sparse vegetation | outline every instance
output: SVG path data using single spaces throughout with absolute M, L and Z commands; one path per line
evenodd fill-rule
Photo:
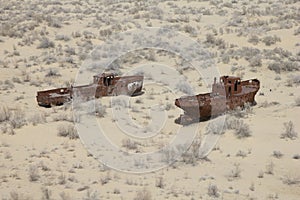
M 293 185 L 300 184 L 300 178 L 295 175 L 294 175 L 288 174 L 290 175 L 285 175 L 282 180 L 284 184 L 291 185 Z
M 38 48 L 41 49 L 39 48 L 45 49 L 50 48 L 54 48 L 55 45 L 54 42 L 51 41 L 47 38 L 45 37 L 41 39 L 40 43 L 37 48 Z
M 283 154 L 279 151 L 273 151 L 273 157 L 278 158 L 278 159 L 282 158 Z
M 0 122 L 8 121 L 9 120 L 11 116 L 11 112 L 7 106 L 3 105 L 0 107 Z
M 152 195 L 151 195 L 150 191 L 145 188 L 144 189 L 137 191 L 136 196 L 135 195 L 134 200 L 150 200 L 152 199 Z
M 41 199 L 44 200 L 51 200 L 52 192 L 48 187 L 43 187 L 41 188 L 42 192 L 42 196 Z
M 36 168 L 38 167 L 34 165 L 30 165 L 29 168 L 28 174 L 29 178 L 29 181 L 33 182 L 37 181 L 40 177 L 38 168 Z
M 58 136 L 67 137 L 70 139 L 77 139 L 79 137 L 77 131 L 74 126 L 74 125 L 67 124 L 67 125 L 65 124 L 63 125 L 59 125 L 57 129 L 58 133 L 57 134 Z
M 264 176 L 264 171 L 261 170 L 258 175 L 258 178 L 263 178 Z
M 273 175 L 274 173 L 274 163 L 271 161 L 266 165 L 266 169 L 265 173 L 268 174 Z
M 281 138 L 285 138 L 294 139 L 298 137 L 298 134 L 295 130 L 294 125 L 292 121 L 288 121 L 290 122 L 286 122 L 282 125 L 284 125 L 284 130 L 282 134 L 281 133 Z
M 161 176 L 157 178 L 156 179 L 155 186 L 162 189 L 166 186 L 165 185 L 164 180 L 162 176 Z
M 238 163 L 234 163 L 234 167 L 230 172 L 228 181 L 229 179 L 230 181 L 241 177 L 241 172 L 242 170 L 240 168 L 240 164 Z
M 138 148 L 138 144 L 137 142 L 133 140 L 128 138 L 129 139 L 123 139 L 122 142 L 122 146 L 129 150 L 136 150 Z
M 227 118 L 226 119 L 226 125 L 227 129 L 229 129 L 234 130 L 234 134 L 239 138 L 243 138 L 251 136 L 251 131 L 248 124 L 244 123 L 244 121 L 240 119 L 238 119 L 234 117 L 229 117 Z
M 274 44 L 276 44 L 276 42 L 281 42 L 281 39 L 277 36 L 265 36 L 262 40 L 263 43 L 264 41 L 265 45 L 270 46 Z
M 1 70 L 0 91 L 1 100 L 0 111 L 0 195 L 3 200 L 50 199 L 59 199 L 63 200 L 80 199 L 92 200 L 101 199 L 133 199 L 137 200 L 158 199 L 203 199 L 242 198 L 291 199 L 296 198 L 294 191 L 300 184 L 297 172 L 300 156 L 297 148 L 299 127 L 295 115 L 300 105 L 300 98 L 297 93 L 300 83 L 299 72 L 299 41 L 295 40 L 300 34 L 298 0 L 277 1 L 264 0 L 252 1 L 223 0 L 151 1 L 110 0 L 90 1 L 20 1 L 1 1 L 0 43 L 2 48 L 0 66 Z M 75 85 L 75 81 L 65 82 L 76 76 L 78 69 L 84 66 L 96 73 L 102 73 L 102 58 L 110 58 L 119 50 L 126 50 L 132 44 L 136 47 L 151 39 L 146 32 L 143 37 L 135 36 L 133 42 L 129 43 L 126 37 L 114 35 L 147 27 L 159 27 L 173 30 L 168 36 L 171 41 L 164 40 L 162 32 L 155 36 L 155 43 L 165 47 L 169 44 L 176 45 L 182 51 L 191 51 L 190 58 L 158 49 L 139 50 L 126 53 L 107 67 L 107 71 L 123 74 L 136 67 L 143 67 L 148 62 L 152 64 L 165 63 L 179 72 L 178 83 L 175 87 L 176 97 L 168 91 L 148 90 L 149 86 L 145 84 L 144 95 L 133 97 L 130 103 L 120 101 L 113 105 L 120 109 L 128 109 L 138 123 L 145 125 L 152 120 L 148 111 L 152 103 L 159 103 L 160 108 L 167 114 L 166 125 L 155 137 L 148 138 L 142 141 L 136 138 L 127 140 L 117 137 L 115 129 L 108 125 L 110 137 L 117 140 L 125 156 L 135 152 L 145 154 L 163 148 L 176 137 L 176 128 L 187 129 L 208 124 L 208 128 L 203 133 L 224 134 L 212 153 L 200 160 L 199 149 L 201 138 L 197 138 L 181 158 L 179 162 L 174 163 L 178 149 L 187 149 L 186 144 L 173 149 L 165 148 L 162 160 L 167 167 L 161 170 L 157 174 L 147 173 L 137 176 L 115 171 L 108 175 L 109 168 L 97 162 L 97 155 L 85 151 L 80 141 L 67 139 L 78 137 L 74 128 L 73 122 L 84 118 L 77 116 L 73 118 L 71 104 L 49 108 L 38 107 L 35 99 L 36 91 L 53 88 Z M 239 109 L 229 115 L 224 130 L 212 120 L 182 127 L 172 122 L 181 110 L 174 107 L 174 98 L 185 95 L 204 92 L 206 80 L 197 79 L 194 67 L 208 68 L 211 64 L 205 61 L 211 56 L 217 63 L 212 66 L 220 65 L 222 73 L 248 78 L 255 77 L 261 80 L 261 88 L 256 98 L 258 105 L 249 110 Z M 111 120 L 108 98 L 100 98 L 101 104 L 89 104 L 90 117 L 97 116 L 98 123 L 114 123 L 120 119 L 115 118 Z M 192 45 L 180 44 L 185 41 L 171 40 L 177 32 L 198 42 L 208 54 L 203 55 L 191 49 Z M 153 74 L 144 70 L 145 80 L 151 82 L 157 81 L 156 73 L 163 77 L 159 84 L 168 87 L 168 70 L 153 70 Z M 100 54 L 89 54 L 93 49 L 97 49 L 118 36 L 120 43 L 113 45 Z M 268 120 L 275 122 L 286 120 L 283 131 L 277 129 L 279 124 L 269 125 Z M 254 136 L 234 143 L 232 133 L 239 138 Z M 201 61 L 201 65 L 193 67 L 191 62 L 195 59 Z M 257 142 L 269 142 L 261 151 Z M 262 117 L 266 117 L 266 126 L 260 127 Z M 276 166 L 262 162 L 271 158 Z M 229 181 L 238 181 L 220 183 L 224 178 L 224 172 Z M 145 163 L 151 171 L 152 161 L 149 156 L 149 163 Z M 195 175 L 198 169 L 201 169 L 201 177 Z M 242 164 L 238 167 L 232 164 L 237 161 Z M 57 138 L 56 133 L 66 138 Z M 88 67 L 90 58 L 94 62 Z M 100 185 L 100 192 L 94 191 Z M 288 120 L 292 120 L 293 125 L 289 125 Z M 255 176 L 249 180 L 249 174 Z M 111 157 L 118 161 L 119 157 Z M 28 188 L 33 190 L 30 195 Z
M 212 184 L 211 183 L 208 187 L 208 193 L 207 191 L 208 196 L 212 197 L 217 198 L 219 197 L 219 193 L 218 188 L 216 185 Z
M 190 95 L 193 93 L 192 90 L 191 86 L 186 82 L 181 81 L 176 84 L 176 89 L 179 90 L 179 91 L 184 93 Z
M 300 106 L 300 96 L 299 96 L 295 98 L 295 102 L 296 106 Z

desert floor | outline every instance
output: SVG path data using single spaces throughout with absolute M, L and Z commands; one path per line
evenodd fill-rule
M 133 199 L 138 200 L 161 199 L 300 199 L 300 119 L 300 95 L 299 91 L 300 77 L 300 36 L 300 4 L 295 0 L 271 0 L 239 1 L 229 0 L 125 1 L 104 0 L 76 1 L 35 0 L 11 1 L 0 0 L 0 99 L 0 198 L 5 199 Z M 110 39 L 112 35 L 146 27 L 163 27 L 178 32 L 200 44 L 221 75 L 232 75 L 247 79 L 256 78 L 260 80 L 261 87 L 256 96 L 256 105 L 252 107 L 227 114 L 224 128 L 217 143 L 209 154 L 204 158 L 200 158 L 196 151 L 189 150 L 176 162 L 159 170 L 139 174 L 129 173 L 107 167 L 93 156 L 78 138 L 74 123 L 80 121 L 73 114 L 72 103 L 46 108 L 38 106 L 36 99 L 37 91 L 59 87 L 71 86 L 80 76 L 80 69 L 89 64 L 85 61 L 93 57 L 95 65 L 89 67 L 95 72 L 104 70 L 96 63 L 110 55 L 102 54 L 90 54 L 94 49 Z M 124 104 L 122 109 L 127 110 L 131 120 L 140 125 L 140 130 L 146 133 L 156 128 L 148 125 L 157 117 L 149 112 L 152 106 L 158 105 L 165 113 L 165 123 L 155 136 L 147 139 L 135 138 L 126 135 L 115 124 L 119 119 L 112 113 L 114 106 L 109 96 L 96 100 L 96 119 L 113 144 L 121 150 L 131 153 L 146 153 L 162 148 L 175 138 L 177 132 L 182 126 L 173 122 L 183 112 L 173 104 L 175 99 L 185 94 L 207 92 L 211 88 L 191 64 L 178 55 L 163 50 L 153 49 L 139 49 L 127 53 L 109 65 L 107 71 L 121 73 L 143 74 L 145 78 L 143 90 L 144 94 L 130 98 L 128 105 Z M 196 134 L 195 148 L 206 135 L 214 134 L 214 130 L 208 128 L 213 121 L 206 121 L 189 126 L 199 128 Z M 83 78 L 87 85 L 92 81 L 92 77 Z M 175 71 L 175 76 L 169 75 L 168 70 Z

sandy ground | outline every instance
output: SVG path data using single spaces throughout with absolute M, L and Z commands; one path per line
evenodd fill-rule
M 251 2 L 219 0 L 201 1 L 86 1 L 8 1 L 0 0 L 0 81 L 0 195 L 2 199 L 132 199 L 140 200 L 159 199 L 282 199 L 300 199 L 300 142 L 299 138 L 300 128 L 299 59 L 300 9 L 298 1 L 276 1 L 260 0 Z M 71 104 L 49 108 L 39 107 L 36 101 L 36 92 L 40 90 L 62 87 L 73 83 L 79 75 L 78 72 L 94 48 L 109 40 L 109 35 L 146 27 L 164 27 L 171 28 L 198 42 L 210 55 L 221 75 L 233 75 L 240 76 L 244 79 L 256 78 L 261 81 L 261 87 L 256 97 L 257 105 L 246 111 L 242 111 L 243 116 L 234 117 L 228 114 L 227 118 L 242 120 L 249 128 L 251 136 L 238 138 L 233 130 L 226 129 L 211 152 L 204 160 L 194 155 L 187 155 L 193 160 L 181 159 L 172 165 L 149 173 L 133 174 L 109 168 L 91 155 L 80 140 L 58 136 L 60 130 L 68 128 L 68 133 L 72 133 L 75 119 L 73 115 Z M 111 98 L 107 97 L 97 100 L 97 104 L 104 115 L 96 118 L 109 140 L 119 149 L 131 153 L 143 153 L 152 152 L 161 148 L 177 137 L 177 132 L 182 126 L 173 122 L 183 111 L 174 106 L 174 99 L 184 95 L 183 85 L 175 85 L 180 80 L 186 80 L 195 93 L 208 92 L 210 88 L 191 64 L 183 61 L 179 55 L 157 50 L 139 50 L 127 54 L 117 60 L 113 69 L 124 75 L 133 69 L 141 68 L 145 77 L 143 90 L 144 94 L 129 99 L 129 106 L 123 108 L 129 111 L 130 119 L 144 132 L 157 129 L 150 126 L 153 120 L 150 111 L 156 104 L 164 110 L 165 122 L 153 137 L 144 139 L 134 138 L 124 133 L 116 124 L 118 116 L 113 116 Z M 292 133 L 298 133 L 298 137 L 282 138 L 285 129 L 283 124 L 290 121 L 293 125 Z M 210 121 L 190 126 L 199 126 L 198 136 L 203 139 Z M 175 76 L 170 76 L 167 70 L 176 71 Z M 93 81 L 91 76 L 85 83 Z

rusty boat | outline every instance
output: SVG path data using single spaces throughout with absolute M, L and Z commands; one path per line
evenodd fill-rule
M 260 81 L 257 79 L 251 79 L 243 81 L 238 77 L 232 76 L 222 76 L 217 83 L 216 77 L 212 86 L 212 92 L 208 93 L 200 94 L 192 96 L 184 96 L 179 98 L 175 100 L 175 105 L 183 110 L 184 114 L 180 115 L 180 117 L 175 120 L 175 123 L 185 125 L 201 121 L 209 120 L 210 118 L 215 117 L 224 113 L 230 110 L 233 110 L 238 107 L 244 107 L 245 103 L 246 104 L 256 105 L 255 96 L 258 91 L 260 87 Z
M 105 96 L 109 96 L 126 95 L 133 96 L 138 95 L 142 93 L 143 81 L 144 77 L 139 75 L 131 76 L 118 76 L 114 74 L 110 73 L 104 73 L 97 75 L 93 76 L 93 82 L 87 85 L 66 87 L 59 88 L 41 91 L 38 91 L 36 98 L 39 106 L 50 107 L 53 105 L 61 105 L 67 102 L 69 102 L 75 97 L 79 97 L 84 100 L 88 100 L 94 98 L 99 98 Z

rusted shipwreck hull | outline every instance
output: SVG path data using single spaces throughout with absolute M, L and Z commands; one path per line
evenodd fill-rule
M 132 96 L 140 94 L 143 86 L 143 76 L 124 76 L 120 77 L 113 74 L 108 74 L 102 73 L 104 74 L 94 76 L 93 83 L 88 85 L 66 87 L 48 90 L 42 91 L 38 91 L 36 96 L 38 105 L 46 107 L 50 107 L 53 105 L 61 105 L 72 100 L 75 97 L 81 98 L 83 100 L 88 100 L 94 98 L 99 98 L 105 96 L 127 95 Z
M 219 82 L 217 82 L 215 77 L 211 93 L 200 94 L 193 96 L 184 96 L 180 98 L 175 100 L 175 105 L 180 108 L 184 110 L 184 114 L 175 120 L 176 123 L 181 124 L 188 124 L 201 121 L 207 120 L 211 118 L 222 114 L 229 110 L 232 110 L 238 107 L 243 107 L 246 103 L 255 104 L 255 96 L 260 87 L 260 83 L 258 79 L 253 79 L 242 81 L 239 77 L 229 76 L 221 76 Z

